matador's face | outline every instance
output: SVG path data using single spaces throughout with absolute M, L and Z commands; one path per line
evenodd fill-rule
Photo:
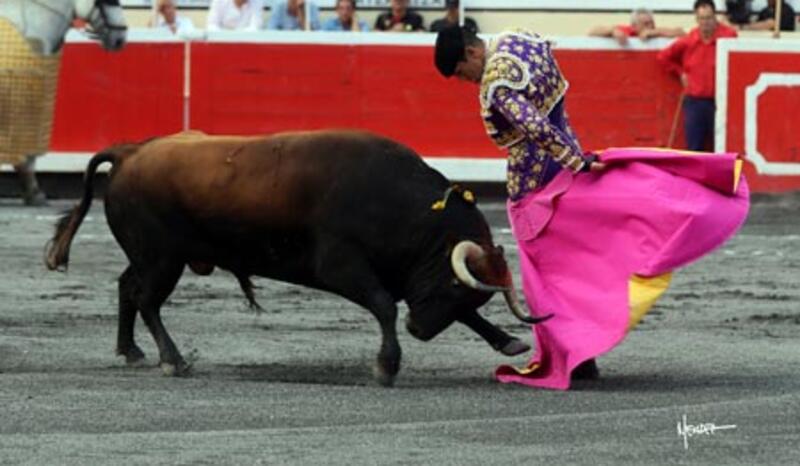
M 476 83 L 480 83 L 482 77 L 485 64 L 485 47 L 467 46 L 465 49 L 465 59 L 459 62 L 455 69 L 454 74 L 457 78 L 462 80 Z

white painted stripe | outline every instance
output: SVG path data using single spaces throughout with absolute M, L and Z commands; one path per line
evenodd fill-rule
M 82 173 L 84 172 L 89 160 L 95 153 L 85 152 L 49 152 L 37 158 L 36 165 L 36 171 L 40 173 Z M 0 172 L 10 172 L 13 170 L 11 166 L 6 164 L 0 164 Z M 102 165 L 98 171 L 108 171 L 108 165 Z
M 727 144 L 727 131 L 726 127 L 727 123 L 728 85 L 729 67 L 728 63 L 730 49 L 731 45 L 741 39 L 723 39 L 717 41 L 716 56 L 715 99 L 716 106 L 715 115 L 715 121 L 714 150 L 718 153 L 726 152 Z
M 436 35 L 432 33 L 409 34 L 405 33 L 391 33 L 369 34 L 353 32 L 299 31 L 210 31 L 197 30 L 182 37 L 175 36 L 167 31 L 144 28 L 131 28 L 128 34 L 128 43 L 174 43 L 186 41 L 195 41 L 217 43 L 332 45 L 385 45 L 434 47 Z M 608 38 L 584 37 L 547 37 L 557 49 L 574 50 L 640 51 L 645 50 L 660 50 L 670 43 L 672 39 L 658 38 L 646 41 L 631 39 L 626 47 L 618 45 L 615 40 Z M 66 41 L 70 43 L 95 43 L 88 36 L 77 30 L 72 30 L 67 34 Z M 494 35 L 480 34 L 483 39 L 491 39 Z
M 800 74 L 772 73 L 761 73 L 755 84 L 747 87 L 745 105 L 745 149 L 749 159 L 755 164 L 758 173 L 769 175 L 800 175 L 800 163 L 784 162 L 772 162 L 759 151 L 758 144 L 758 97 L 773 86 L 785 86 L 800 87 Z
M 729 61 L 730 53 L 738 51 L 764 53 L 787 52 L 800 53 L 800 40 L 783 38 L 779 40 L 755 38 L 738 38 L 736 39 L 723 39 L 717 42 L 715 95 L 716 103 L 715 128 L 715 152 L 728 152 L 727 141 L 728 91 L 729 74 L 735 70 L 730 70 Z
M 461 0 L 465 9 L 504 10 L 510 9 L 521 10 L 579 10 L 628 11 L 645 6 L 651 10 L 687 12 L 691 11 L 692 3 L 685 0 L 649 0 L 645 3 L 641 0 L 615 0 L 611 2 L 601 2 L 597 0 Z M 410 0 L 410 7 L 425 10 L 441 10 L 445 0 Z M 387 8 L 388 0 L 361 0 L 358 8 Z M 179 7 L 208 7 L 211 0 L 177 0 Z M 121 0 L 121 5 L 125 7 L 132 7 L 149 8 L 153 0 Z M 333 8 L 336 0 L 316 0 L 315 3 L 321 8 Z M 716 1 L 717 7 L 720 11 L 724 10 L 724 2 Z M 265 0 L 265 6 L 270 7 L 275 0 Z
M 184 39 L 176 36 L 165 30 L 145 28 L 130 28 L 127 33 L 126 41 L 134 43 L 176 43 L 183 42 Z M 88 43 L 99 44 L 96 40 L 91 39 L 85 32 L 74 28 L 69 30 L 64 40 L 69 43 Z M 198 37 L 203 37 L 202 30 Z
M 427 163 L 444 174 L 449 179 L 461 181 L 492 182 L 506 182 L 506 158 L 491 159 L 481 158 L 453 158 L 423 157 Z
M 800 39 L 788 38 L 782 38 L 779 40 L 763 38 L 739 38 L 735 39 L 723 39 L 718 42 L 718 46 L 724 42 L 727 42 L 726 47 L 731 51 L 756 52 L 763 52 L 767 53 L 778 52 L 800 52 Z
M 442 173 L 450 179 L 461 181 L 490 182 L 505 182 L 506 176 L 506 158 L 436 157 L 422 157 L 428 164 Z M 37 159 L 36 166 L 36 171 L 40 173 L 84 173 L 89 160 L 94 154 L 89 152 L 49 152 Z M 0 165 L 0 172 L 11 172 L 13 168 L 9 165 Z M 110 165 L 104 164 L 99 167 L 98 172 L 107 172 Z

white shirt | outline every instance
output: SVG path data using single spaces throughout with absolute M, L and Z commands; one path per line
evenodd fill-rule
M 193 23 L 189 18 L 177 15 L 176 15 L 175 19 L 175 23 L 176 29 L 174 33 L 180 35 L 192 32 L 195 29 Z M 162 30 L 172 31 L 162 15 L 159 15 L 158 22 L 156 28 Z
M 233 0 L 212 0 L 207 20 L 207 29 L 212 31 L 225 29 L 232 30 L 259 30 L 262 26 L 263 18 L 264 0 L 249 0 L 238 9 Z

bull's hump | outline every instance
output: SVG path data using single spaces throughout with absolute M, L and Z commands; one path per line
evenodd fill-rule
M 367 131 L 356 129 L 322 129 L 320 130 L 309 130 L 287 131 L 280 132 L 269 135 L 240 136 L 228 135 L 212 135 L 196 130 L 188 130 L 154 140 L 157 143 L 181 144 L 210 143 L 234 144 L 239 143 L 244 144 L 261 140 L 276 142 L 284 142 L 306 140 L 321 140 L 370 141 L 374 142 L 381 141 L 391 142 L 382 137 Z
M 190 131 L 185 131 L 161 138 L 160 141 L 166 143 L 187 143 L 210 142 L 247 142 L 259 138 L 257 137 L 240 136 L 218 135 L 209 135 L 201 131 L 189 130 Z

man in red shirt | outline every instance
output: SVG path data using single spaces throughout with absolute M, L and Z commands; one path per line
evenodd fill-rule
M 713 145 L 715 102 L 716 43 L 718 39 L 738 37 L 736 30 L 717 21 L 715 6 L 713 0 L 695 0 L 694 9 L 698 26 L 687 35 L 674 41 L 671 45 L 659 53 L 658 60 L 667 70 L 679 76 L 684 89 L 683 107 L 685 136 L 688 150 L 701 151 L 710 149 Z

